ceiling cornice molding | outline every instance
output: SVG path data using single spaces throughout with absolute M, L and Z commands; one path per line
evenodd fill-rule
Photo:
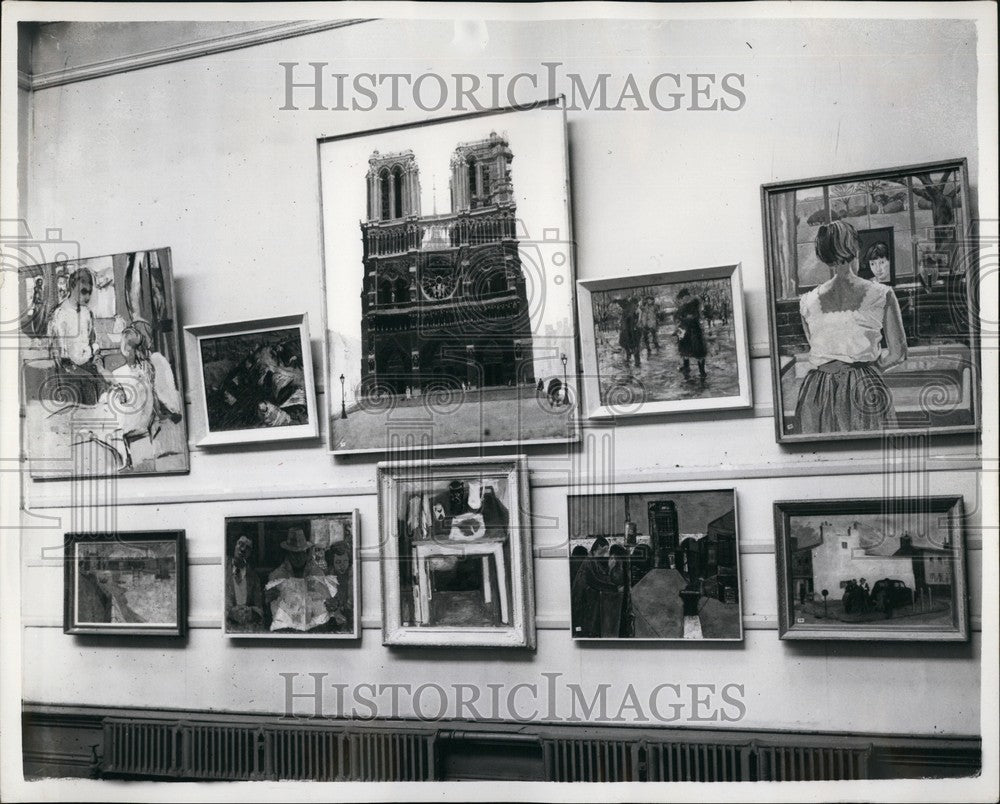
M 283 22 L 265 26 L 259 29 L 203 39 L 181 45 L 176 45 L 58 70 L 45 72 L 29 76 L 19 72 L 19 85 L 23 86 L 22 75 L 27 83 L 25 87 L 33 91 L 48 89 L 74 83 L 253 46 L 371 21 L 370 19 L 348 19 L 340 20 Z

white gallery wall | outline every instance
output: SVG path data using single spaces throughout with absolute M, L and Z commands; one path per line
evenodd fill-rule
M 119 479 L 113 484 L 24 481 L 26 504 L 22 542 L 24 700 L 61 704 L 283 712 L 286 672 L 303 674 L 296 691 L 312 689 L 306 673 L 327 673 L 329 683 L 546 684 L 545 672 L 590 691 L 609 683 L 612 718 L 629 683 L 644 699 L 657 684 L 742 684 L 745 715 L 737 722 L 691 720 L 690 698 L 677 726 L 967 735 L 979 733 L 981 557 L 979 448 L 973 439 L 916 440 L 886 451 L 877 441 L 781 448 L 774 442 L 760 204 L 760 184 L 967 156 L 973 201 L 979 199 L 975 26 L 962 21 L 749 20 L 487 22 L 488 42 L 459 38 L 451 21 L 372 22 L 34 91 L 27 114 L 26 222 L 36 236 L 55 227 L 86 256 L 171 246 L 180 326 L 307 312 L 311 323 L 321 409 L 328 404 L 321 374 L 323 301 L 317 138 L 441 116 L 419 109 L 405 92 L 398 111 L 310 110 L 312 90 L 295 90 L 299 111 L 279 109 L 285 103 L 284 62 L 300 62 L 296 81 L 311 79 L 310 62 L 329 62 L 329 73 L 546 74 L 541 62 L 560 62 L 559 75 L 575 73 L 588 89 L 607 72 L 612 107 L 629 72 L 643 88 L 657 73 L 743 74 L 746 103 L 737 111 L 690 111 L 690 90 L 677 112 L 582 109 L 567 112 L 577 278 L 742 263 L 752 357 L 754 410 L 585 428 L 582 446 L 529 448 L 533 511 L 550 519 L 534 533 L 538 650 L 392 649 L 381 646 L 375 457 L 332 458 L 324 442 L 192 452 L 190 475 Z M 880 495 L 963 495 L 969 515 L 968 563 L 973 631 L 969 644 L 781 643 L 777 633 L 772 501 Z M 739 509 L 745 638 L 742 644 L 573 644 L 569 630 L 569 589 L 566 544 L 566 492 L 605 491 L 736 488 Z M 223 521 L 226 516 L 353 510 L 361 510 L 363 635 L 360 642 L 232 642 L 221 635 Z M 80 639 L 62 634 L 62 532 L 92 528 L 185 529 L 188 541 L 190 634 L 185 641 Z M 128 53 L 218 32 L 193 25 L 98 32 L 58 23 L 39 35 L 34 66 L 42 71 L 96 60 L 108 42 Z M 205 433 L 198 405 L 188 405 L 191 444 Z M 514 99 L 523 102 L 550 94 L 522 80 Z M 328 714 L 344 714 L 330 688 L 322 706 Z M 194 354 L 185 354 L 189 398 L 194 384 Z M 623 722 L 642 722 L 628 709 Z

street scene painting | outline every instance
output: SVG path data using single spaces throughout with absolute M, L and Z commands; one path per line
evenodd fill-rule
M 179 636 L 186 632 L 184 533 L 180 531 L 90 534 L 72 533 L 66 536 L 64 571 L 64 632 L 74 634 L 107 634 Z
M 359 514 L 355 511 L 350 513 L 231 517 L 225 520 L 225 550 L 223 588 L 225 634 L 232 637 L 330 638 L 353 639 L 360 637 L 360 591 L 358 571 Z
M 143 475 L 186 472 L 189 466 L 184 398 L 179 369 L 179 350 L 170 248 L 48 263 L 20 268 L 20 358 L 25 450 L 30 471 L 34 478 Z
M 744 313 L 739 265 L 717 268 L 578 282 L 586 406 L 589 416 L 600 417 L 746 407 L 751 399 Z
M 980 424 L 979 343 L 974 318 L 977 277 L 971 274 L 970 225 L 974 220 L 965 159 L 768 185 L 763 190 L 771 349 L 777 435 L 779 443 L 877 437 L 884 432 L 975 432 Z
M 530 534 L 523 521 L 527 496 L 524 463 L 519 459 L 484 462 L 468 461 L 413 465 L 384 465 L 380 470 L 380 506 L 383 530 L 383 610 L 386 644 L 411 644 L 529 646 L 532 642 L 531 563 Z
M 577 402 L 572 250 L 569 229 L 564 111 L 554 101 L 528 109 L 496 111 L 452 121 L 445 119 L 398 129 L 327 139 L 320 144 L 325 270 L 330 448 L 338 453 L 391 451 L 476 444 L 574 440 Z
M 780 631 L 783 638 L 906 639 L 966 639 L 968 630 L 965 594 L 965 572 L 961 498 L 903 499 L 775 503 L 775 513 L 778 538 Z
M 576 639 L 692 640 L 742 640 L 742 624 L 738 529 L 735 491 L 725 490 L 569 496 L 569 579 L 572 637 Z
M 197 356 L 201 377 L 201 400 L 207 432 L 198 442 L 199 446 L 314 437 L 318 436 L 318 428 L 307 316 L 301 315 L 234 323 L 187 327 L 186 331 Z

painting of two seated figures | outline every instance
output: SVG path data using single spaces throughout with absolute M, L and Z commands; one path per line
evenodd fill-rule
M 178 369 L 179 353 L 169 248 L 82 259 L 69 259 L 20 269 L 21 310 L 20 333 L 21 384 L 25 421 L 24 441 L 33 478 L 174 473 L 189 469 L 183 395 Z
M 233 518 L 226 519 L 226 554 L 224 584 L 226 633 L 232 636 L 358 636 L 357 609 L 355 531 L 353 514 L 316 515 Z
M 715 640 L 742 640 L 741 600 L 735 495 L 732 490 L 571 496 L 569 502 L 571 618 L 574 639 Z
M 444 478 L 404 484 L 399 499 L 398 523 L 401 621 L 404 626 L 507 627 L 512 625 L 512 587 L 508 480 L 505 476 L 476 475 L 466 478 Z

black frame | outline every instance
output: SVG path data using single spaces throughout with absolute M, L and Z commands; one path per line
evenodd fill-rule
M 146 636 L 184 637 L 188 630 L 187 614 L 187 563 L 185 530 L 162 530 L 156 531 L 103 532 L 91 533 L 67 533 L 64 544 L 63 581 L 64 615 L 63 631 L 67 634 L 86 635 Z M 102 625 L 81 625 L 76 622 L 72 590 L 77 566 L 74 560 L 74 549 L 77 544 L 89 543 L 93 544 L 137 541 L 173 542 L 175 546 L 176 598 L 175 624 L 170 626 L 157 626 L 153 624 L 143 624 L 138 627 Z
M 950 496 L 781 501 L 773 503 L 778 607 L 779 638 L 785 640 L 957 641 L 967 641 L 969 637 L 967 567 L 965 555 L 964 507 L 962 495 Z M 879 623 L 829 626 L 818 624 L 801 625 L 795 623 L 790 542 L 792 516 L 856 515 L 910 512 L 949 516 L 952 536 L 951 551 L 953 562 L 951 606 L 954 626 L 949 628 L 931 625 L 888 626 L 885 621 Z M 898 619 L 887 622 L 899 623 Z

